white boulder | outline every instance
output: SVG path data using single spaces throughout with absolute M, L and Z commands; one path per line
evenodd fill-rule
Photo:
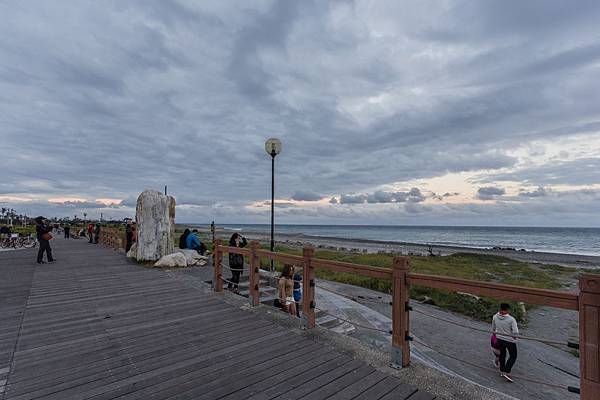
M 155 261 L 166 255 L 173 253 L 174 247 L 174 234 L 175 200 L 172 196 L 168 196 L 154 190 L 146 190 L 140 194 L 137 201 L 136 214 L 137 233 L 136 260 L 141 261 Z
M 178 252 L 172 254 L 166 255 L 160 258 L 154 265 L 156 267 L 186 267 L 187 263 L 186 256 L 183 254 Z
M 197 265 L 201 266 L 206 265 L 208 261 L 207 257 L 200 255 L 196 250 L 186 249 L 176 249 L 176 252 L 184 255 L 187 262 L 187 266 L 197 266 Z

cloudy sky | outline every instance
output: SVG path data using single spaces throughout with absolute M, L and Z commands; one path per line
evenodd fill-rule
M 0 1 L 0 202 L 22 213 L 62 216 L 82 215 L 120 218 L 133 215 L 136 196 L 146 188 L 162 190 L 166 183 L 177 201 L 177 218 L 179 222 L 269 223 L 270 159 L 264 150 L 265 138 L 280 137 L 284 151 L 277 158 L 276 210 L 279 222 L 306 223 L 600 226 L 600 4 L 596 1 L 234 1 Z

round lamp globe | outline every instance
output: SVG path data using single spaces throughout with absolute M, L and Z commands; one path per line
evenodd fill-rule
M 269 138 L 265 143 L 265 150 L 269 155 L 274 156 L 280 153 L 282 149 L 282 145 L 280 140 L 276 138 Z

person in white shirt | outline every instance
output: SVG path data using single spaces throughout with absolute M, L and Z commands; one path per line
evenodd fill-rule
M 517 340 L 515 336 L 519 334 L 517 323 L 514 317 L 509 314 L 510 305 L 506 303 L 502 303 L 500 306 L 500 311 L 493 316 L 492 325 L 492 331 L 496 333 L 497 342 L 500 352 L 500 375 L 510 382 L 514 382 L 510 374 L 515 362 L 517 358 Z M 505 359 L 508 351 L 509 356 L 508 360 Z

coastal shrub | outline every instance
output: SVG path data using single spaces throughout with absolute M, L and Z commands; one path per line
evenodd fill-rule
M 445 276 L 539 288 L 558 289 L 562 287 L 560 278 L 572 274 L 574 270 L 563 267 L 534 265 L 500 256 L 465 253 L 459 253 L 448 256 L 436 257 L 411 256 L 411 270 L 418 273 Z M 427 297 L 438 307 L 488 322 L 499 309 L 500 300 L 450 292 L 443 290 L 420 287 L 411 287 L 411 298 L 421 300 Z M 318 249 L 315 254 L 317 258 L 333 260 L 380 267 L 391 268 L 394 255 L 388 254 L 357 254 Z M 391 280 L 371 278 L 348 273 L 341 273 L 317 270 L 315 277 L 358 286 L 390 294 L 392 290 Z M 525 308 L 533 308 L 527 304 L 522 308 L 517 302 L 509 302 L 511 306 L 511 314 L 521 323 L 527 323 Z M 300 249 L 277 246 L 275 251 L 301 255 Z M 264 260 L 267 266 L 268 260 Z
M 427 298 L 436 306 L 442 309 L 452 311 L 476 319 L 490 322 L 493 315 L 498 312 L 501 301 L 496 299 L 485 297 L 480 297 L 452 292 L 444 290 L 419 287 L 411 287 L 411 299 L 422 300 Z M 526 313 L 523 312 L 523 308 L 516 302 L 508 302 L 511 306 L 511 313 L 519 323 L 523 324 L 527 322 Z

